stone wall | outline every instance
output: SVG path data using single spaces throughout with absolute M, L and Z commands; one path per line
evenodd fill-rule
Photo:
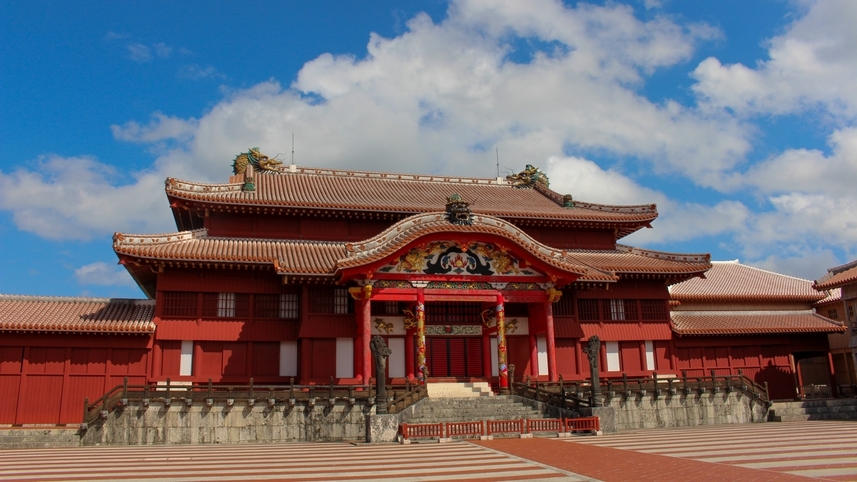
M 661 395 L 655 398 L 650 391 L 642 396 L 633 391 L 628 398 L 618 393 L 612 397 L 607 397 L 604 406 L 613 410 L 613 427 L 601 427 L 605 431 L 707 425 L 763 422 L 767 420 L 768 408 L 766 404 L 739 391 L 729 392 L 709 392 L 699 394 L 693 391 L 688 395 L 681 393 L 674 395 Z
M 365 442 L 367 437 L 366 428 L 367 414 L 374 412 L 373 408 L 359 401 L 351 405 L 344 401 L 338 401 L 332 406 L 322 399 L 312 407 L 300 403 L 290 406 L 280 402 L 271 407 L 264 403 L 249 404 L 236 400 L 232 407 L 223 402 L 216 401 L 209 407 L 199 401 L 190 406 L 175 401 L 169 406 L 153 400 L 147 408 L 135 403 L 112 411 L 103 418 L 89 425 L 81 440 L 82 445 L 135 445 L 237 443 L 314 442 L 344 441 L 355 442 Z

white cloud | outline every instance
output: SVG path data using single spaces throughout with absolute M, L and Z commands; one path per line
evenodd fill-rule
M 226 76 L 219 72 L 212 66 L 204 67 L 194 64 L 186 65 L 179 69 L 176 76 L 181 79 L 194 80 L 198 80 L 206 78 L 225 78 Z
M 12 212 L 14 222 L 19 229 L 50 239 L 68 239 L 87 240 L 114 232 L 128 229 L 158 232 L 171 230 L 169 216 L 165 214 L 166 204 L 163 200 L 163 173 L 138 173 L 129 179 L 129 184 L 119 185 L 117 181 L 123 179 L 115 168 L 87 157 L 67 158 L 48 156 L 39 160 L 35 169 L 20 169 L 7 174 L 0 171 L 0 208 Z
M 173 48 L 168 46 L 163 43 L 157 43 L 153 45 L 154 54 L 161 58 L 168 58 L 173 50 Z
M 857 131 L 842 124 L 830 136 L 831 154 L 802 149 L 786 150 L 755 166 L 747 164 L 758 129 L 750 116 L 733 115 L 724 105 L 743 112 L 784 112 L 820 103 L 850 109 L 849 91 L 828 95 L 843 86 L 843 77 L 816 79 L 826 86 L 814 93 L 796 73 L 803 67 L 791 57 L 803 41 L 814 59 L 830 59 L 822 73 L 835 75 L 850 53 L 838 47 L 825 58 L 824 49 L 809 41 L 822 30 L 804 19 L 833 8 L 815 4 L 780 37 L 771 41 L 771 60 L 755 67 L 725 66 L 715 59 L 706 60 L 695 70 L 697 93 L 708 102 L 698 108 L 669 101 L 654 104 L 639 91 L 651 71 L 687 61 L 698 43 L 720 34 L 706 25 L 681 25 L 666 17 L 642 22 L 624 5 L 566 7 L 555 1 L 530 2 L 473 0 L 452 3 L 447 20 L 435 24 L 426 14 L 410 19 L 405 33 L 392 39 L 371 35 L 364 57 L 322 55 L 306 63 L 288 88 L 273 79 L 247 89 L 230 91 L 199 119 L 183 119 L 156 112 L 146 125 L 133 121 L 111 127 L 116 140 L 158 145 L 160 154 L 151 169 L 120 181 L 107 165 L 88 158 L 44 158 L 37 168 L 0 174 L 0 208 L 12 211 L 18 227 L 51 238 L 85 238 L 119 231 L 156 232 L 172 229 L 161 184 L 167 175 L 205 182 L 223 182 L 229 174 L 232 157 L 254 145 L 270 156 L 291 151 L 291 134 L 295 132 L 297 164 L 322 167 L 494 177 L 494 146 L 500 149 L 501 166 L 517 172 L 527 163 L 545 167 L 555 189 L 582 201 L 613 204 L 658 204 L 660 215 L 653 228 L 629 236 L 628 243 L 660 246 L 672 242 L 717 237 L 748 260 L 755 260 L 796 259 L 805 253 L 841 252 L 856 256 L 853 181 L 857 176 Z M 707 202 L 678 201 L 633 179 L 635 173 L 674 175 L 694 186 L 712 187 L 726 192 Z M 523 63 L 509 60 L 518 44 L 547 45 Z M 762 210 L 727 194 L 732 190 L 755 193 Z M 845 24 L 835 21 L 827 34 L 835 46 L 851 33 L 838 33 Z M 211 68 L 194 66 L 185 72 L 190 78 L 221 75 Z M 609 169 L 585 157 L 614 159 Z
M 857 20 L 857 1 L 806 1 L 807 13 L 794 21 L 783 34 L 769 41 L 769 60 L 761 61 L 754 67 L 737 64 L 723 65 L 718 59 L 710 58 L 702 62 L 692 74 L 698 82 L 693 88 L 707 105 L 714 107 L 727 107 L 744 114 L 787 114 L 820 107 L 830 114 L 853 119 L 857 114 L 857 89 L 853 89 L 853 80 L 857 75 L 857 29 L 853 28 Z
M 148 125 L 141 125 L 134 121 L 130 121 L 122 126 L 112 125 L 111 128 L 114 138 L 125 141 L 143 143 L 153 143 L 165 140 L 188 140 L 193 136 L 196 125 L 195 119 L 186 120 L 165 115 L 155 111 L 152 115 Z
M 139 63 L 143 63 L 148 62 L 152 60 L 152 53 L 151 48 L 145 45 L 138 43 L 132 43 L 127 46 L 131 60 Z
M 137 285 L 130 276 L 127 270 L 120 266 L 110 264 L 103 262 L 95 262 L 76 269 L 74 273 L 79 284 L 86 285 L 101 285 L 121 287 L 133 287 Z

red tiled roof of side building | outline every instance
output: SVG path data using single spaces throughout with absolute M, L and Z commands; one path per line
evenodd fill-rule
M 132 334 L 152 334 L 155 329 L 154 318 L 155 305 L 153 300 L 88 298 L 34 296 L 0 295 L 0 332 L 65 333 Z
M 825 290 L 838 287 L 841 287 L 846 284 L 857 283 L 857 265 L 854 266 L 834 274 L 830 273 L 819 280 L 815 281 L 814 286 L 816 290 Z M 848 264 L 857 263 L 856 261 Z
M 714 261 L 711 268 L 705 275 L 705 279 L 692 279 L 670 286 L 671 299 L 682 301 L 801 301 L 812 302 L 822 299 L 825 295 L 813 289 L 811 281 L 776 273 L 742 264 L 737 261 Z
M 227 264 L 247 264 L 278 265 L 285 273 L 311 275 L 333 275 L 337 260 L 346 256 L 346 243 L 339 242 L 269 239 L 212 237 L 208 236 L 206 228 L 200 230 L 154 235 L 137 235 L 117 233 L 114 236 L 114 251 L 119 255 L 164 261 L 201 262 L 219 262 Z
M 575 201 L 573 207 L 564 207 L 561 194 L 545 188 L 516 188 L 505 180 L 432 176 L 304 168 L 296 168 L 295 173 L 285 169 L 277 173 L 259 173 L 254 177 L 255 191 L 242 191 L 243 181 L 224 184 L 202 184 L 170 178 L 166 183 L 166 193 L 173 198 L 212 203 L 299 207 L 323 209 L 417 213 L 439 211 L 445 204 L 446 198 L 455 193 L 471 204 L 473 212 L 506 218 L 539 219 L 630 224 L 628 234 L 658 218 L 655 204 L 627 206 L 605 205 Z M 239 181 L 239 176 L 233 176 L 233 181 Z
M 636 274 L 693 275 L 701 275 L 711 268 L 710 254 L 685 254 L 661 252 L 641 249 L 623 245 L 617 245 L 615 250 L 566 250 L 567 256 L 574 259 L 583 264 L 596 267 L 600 270 L 622 274 Z
M 680 335 L 745 335 L 768 334 L 823 333 L 840 333 L 845 331 L 845 325 L 817 314 L 810 310 L 801 310 L 797 311 L 675 311 L 671 313 L 671 325 L 674 332 Z

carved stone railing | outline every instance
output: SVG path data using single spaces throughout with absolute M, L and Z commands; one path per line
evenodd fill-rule
M 740 370 L 738 375 L 721 375 L 712 370 L 711 375 L 688 377 L 685 371 L 680 378 L 659 378 L 655 372 L 651 377 L 628 378 L 624 373 L 621 379 L 600 379 L 600 391 L 606 399 L 620 398 L 625 400 L 637 397 L 650 396 L 656 398 L 680 395 L 691 396 L 699 396 L 705 393 L 730 393 L 737 390 L 746 393 L 764 403 L 770 403 L 767 382 L 761 385 L 744 375 Z M 513 394 L 561 408 L 574 410 L 594 406 L 592 398 L 592 387 L 589 381 L 565 382 L 562 378 L 557 382 L 545 382 L 531 381 L 528 376 L 523 382 L 512 383 Z
M 191 406 L 197 404 L 211 406 L 216 404 L 253 406 L 259 404 L 266 404 L 271 407 L 278 406 L 292 407 L 299 404 L 312 408 L 317 404 L 332 406 L 339 402 L 353 405 L 359 402 L 370 407 L 376 403 L 373 385 L 335 385 L 332 378 L 329 385 L 296 385 L 293 378 L 288 385 L 265 384 L 255 386 L 252 377 L 247 385 L 205 383 L 181 384 L 172 384 L 168 378 L 164 384 L 129 385 L 126 377 L 124 383 L 115 387 L 100 397 L 91 402 L 87 397 L 84 401 L 81 429 L 86 430 L 89 424 L 100 418 L 106 418 L 110 412 L 132 404 L 146 410 L 150 403 L 156 402 L 166 407 L 176 404 Z M 396 413 L 427 396 L 425 385 L 402 385 L 389 386 L 387 392 L 388 413 Z

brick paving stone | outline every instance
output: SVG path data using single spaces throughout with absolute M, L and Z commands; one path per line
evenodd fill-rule
M 483 441 L 473 441 L 472 443 L 560 469 L 607 482 L 618 481 L 710 481 L 761 482 L 810 481 L 812 478 L 776 472 L 711 463 L 599 446 L 564 442 L 560 439 L 499 439 Z

